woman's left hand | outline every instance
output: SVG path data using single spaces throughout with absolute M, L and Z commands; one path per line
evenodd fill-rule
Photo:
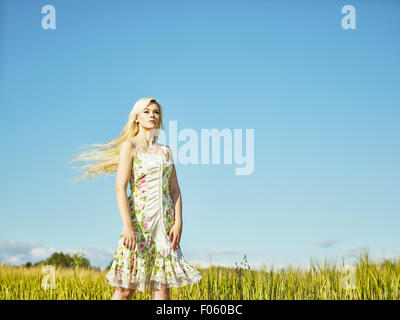
M 182 228 L 182 224 L 178 223 L 175 223 L 170 230 L 169 235 L 170 240 L 172 241 L 171 247 L 174 251 L 175 250 L 178 248 L 181 236 Z

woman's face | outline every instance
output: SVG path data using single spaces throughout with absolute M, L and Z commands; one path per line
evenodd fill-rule
M 144 127 L 150 129 L 154 129 L 159 127 L 160 117 L 160 109 L 158 105 L 152 101 L 149 104 L 140 114 L 139 112 L 138 118 L 139 124 Z

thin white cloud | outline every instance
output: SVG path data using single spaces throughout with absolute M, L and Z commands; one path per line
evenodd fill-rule
M 19 264 L 24 263 L 31 258 L 30 251 L 41 244 L 34 242 L 27 242 L 12 240 L 0 240 L 0 260 L 6 263 L 11 264 Z
M 209 257 L 210 256 L 219 256 L 234 255 L 243 254 L 240 251 L 226 248 L 203 248 L 205 249 L 188 250 L 182 249 L 184 255 L 189 254 L 195 256 L 203 257 L 205 256 Z
M 6 256 L 6 261 L 11 264 L 20 264 L 22 260 L 24 257 L 23 253 L 18 255 L 10 256 Z
M 317 246 L 326 248 L 330 247 L 334 244 L 342 240 L 340 239 L 332 238 L 334 239 L 329 239 L 320 241 L 316 243 Z
M 33 259 L 41 259 L 39 260 L 45 259 L 50 256 L 51 256 L 51 254 L 57 251 L 55 248 L 49 248 L 39 247 L 37 248 L 32 248 L 34 249 L 30 250 L 30 254 Z
M 15 240 L 0 240 L 0 254 L 4 252 L 6 252 L 10 255 L 25 254 L 27 254 L 28 250 L 30 250 L 40 245 L 38 242 L 26 242 Z
M 229 255 L 240 254 L 240 252 L 236 250 L 229 249 L 223 248 L 214 248 L 210 249 L 206 249 L 202 251 L 206 254 L 213 255 Z

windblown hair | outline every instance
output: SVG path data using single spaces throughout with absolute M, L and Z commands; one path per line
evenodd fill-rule
M 87 148 L 98 147 L 97 149 L 84 152 L 68 161 L 70 162 L 77 161 L 90 161 L 95 162 L 84 165 L 73 167 L 70 168 L 77 168 L 86 171 L 85 173 L 68 181 L 77 182 L 87 177 L 91 180 L 95 177 L 99 177 L 103 174 L 107 174 L 109 175 L 117 170 L 118 166 L 118 158 L 120 149 L 123 142 L 136 136 L 139 131 L 139 127 L 135 120 L 138 114 L 144 110 L 148 106 L 150 102 L 156 103 L 160 109 L 160 123 L 158 129 L 163 128 L 162 115 L 162 108 L 155 98 L 141 98 L 134 105 L 129 115 L 128 120 L 124 127 L 120 136 L 113 140 L 105 144 L 99 144 L 85 145 L 79 148 Z M 159 131 L 154 136 L 153 144 L 158 138 Z

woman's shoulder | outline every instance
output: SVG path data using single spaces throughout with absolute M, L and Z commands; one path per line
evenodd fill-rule
M 171 148 L 167 145 L 162 145 L 162 147 L 164 151 L 164 153 L 165 151 L 168 157 L 168 159 L 173 159 Z
M 170 152 L 170 147 L 168 145 L 160 144 L 158 143 L 159 146 L 168 152 Z
M 129 138 L 125 141 L 131 142 L 130 143 L 135 146 L 136 145 L 136 141 L 135 137 L 131 137 L 133 138 Z
M 129 150 L 132 156 L 135 156 L 137 152 L 137 148 L 138 149 L 134 138 L 131 138 L 127 139 L 123 142 L 121 147 L 123 146 Z
M 126 140 L 128 144 L 129 143 L 130 143 L 134 150 L 138 149 L 138 144 L 136 142 L 136 137 L 131 137 L 133 138 L 130 138 Z
M 164 144 L 157 143 L 160 147 L 167 148 L 169 148 L 169 146 Z

